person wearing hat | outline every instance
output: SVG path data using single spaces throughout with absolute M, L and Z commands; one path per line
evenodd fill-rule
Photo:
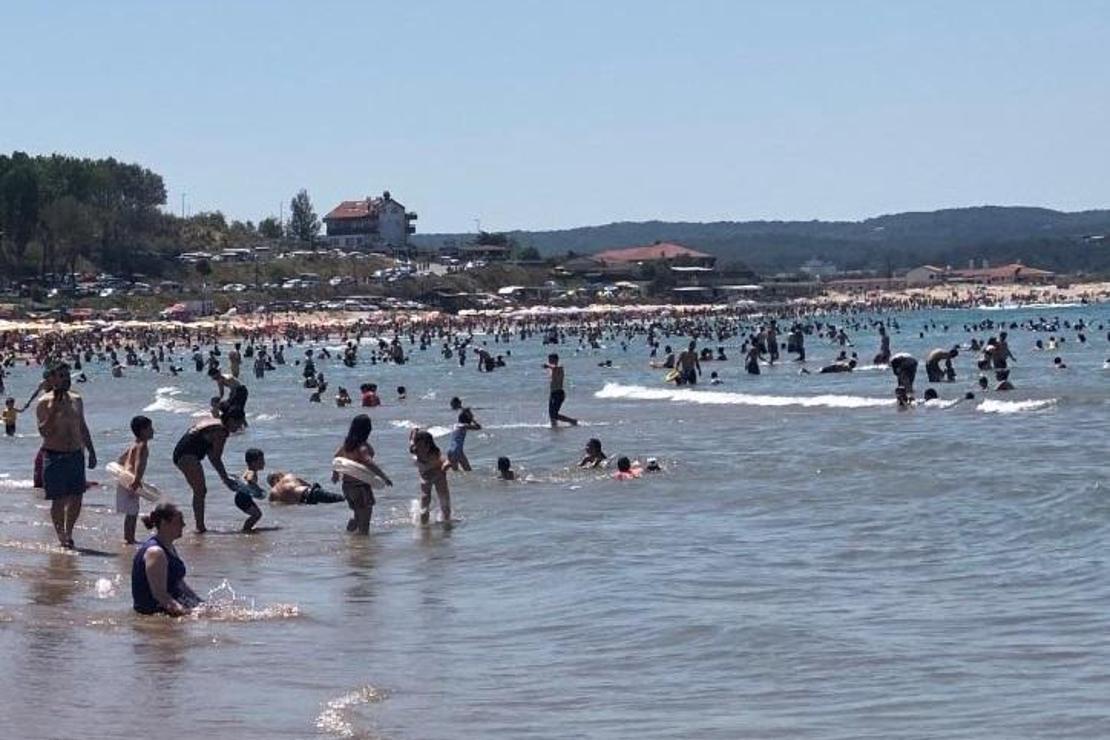
M 62 361 L 49 366 L 40 387 L 45 393 L 36 406 L 36 416 L 42 441 L 43 466 L 42 481 L 46 499 L 51 502 L 51 518 L 60 544 L 67 548 L 74 548 L 72 533 L 81 511 L 83 495 L 86 489 L 85 467 L 86 463 L 85 450 L 88 450 L 87 466 L 90 470 L 96 467 L 97 459 L 90 433 L 84 417 L 83 401 L 78 394 L 70 392 L 71 381 L 69 366 Z

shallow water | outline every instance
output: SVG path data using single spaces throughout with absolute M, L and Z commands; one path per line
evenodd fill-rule
M 547 429 L 544 346 L 514 342 L 508 368 L 486 375 L 419 351 L 406 367 L 323 364 L 332 388 L 377 381 L 386 404 L 373 412 L 378 460 L 397 486 L 380 492 L 370 539 L 351 539 L 344 506 L 264 507 L 263 524 L 281 528 L 253 536 L 234 534 L 243 518 L 210 472 L 209 535 L 186 534 L 179 547 L 194 587 L 216 602 L 201 615 L 179 620 L 134 617 L 130 609 L 129 562 L 110 486 L 89 494 L 76 539 L 88 551 L 77 555 L 56 548 L 45 504 L 30 491 L 30 462 L 38 443 L 29 414 L 20 418 L 20 437 L 0 441 L 0 722 L 5 737 L 112 737 L 162 727 L 167 734 L 217 737 L 560 738 L 1106 737 L 1110 725 L 1110 580 L 1103 555 L 1110 517 L 1106 457 L 1110 405 L 1107 334 L 1089 329 L 1086 347 L 1073 339 L 1055 353 L 1029 353 L 1035 334 L 1011 330 L 1017 392 L 899 413 L 890 400 L 894 380 L 886 368 L 863 369 L 851 375 L 799 376 L 794 362 L 744 377 L 736 346 L 728 363 L 708 363 L 726 382 L 689 391 L 662 385 L 641 344 L 582 352 L 560 347 L 568 368 L 568 412 L 586 423 L 577 429 Z M 179 381 L 136 368 L 114 381 L 97 368 L 83 391 L 102 463 L 123 450 L 128 418 L 144 409 L 156 424 L 149 480 L 184 504 L 184 484 L 168 461 L 175 439 L 206 406 L 212 385 L 190 369 Z M 249 377 L 251 428 L 229 442 L 228 469 L 239 469 L 247 446 L 264 448 L 269 466 L 321 480 L 355 410 L 308 404 L 289 365 L 259 382 Z M 409 504 L 418 491 L 405 440 L 412 424 L 451 428 L 447 399 L 457 394 L 474 407 L 485 430 L 470 433 L 466 447 L 476 471 L 450 479 L 459 527 L 414 529 Z M 918 353 L 969 338 L 958 327 L 975 315 L 998 320 L 1048 314 L 1110 322 L 1106 307 L 903 315 L 892 346 Z M 667 472 L 624 484 L 573 467 L 586 438 L 600 436 L 609 455 L 658 456 Z M 939 386 L 943 399 L 959 398 L 975 378 L 970 352 L 958 357 L 959 383 Z M 524 483 L 494 482 L 493 461 L 511 455 Z M 832 359 L 837 347 L 809 338 L 810 368 Z M 33 369 L 20 369 L 8 384 L 21 401 L 34 385 Z M 948 335 L 916 337 L 923 316 L 953 325 Z M 864 365 L 878 346 L 873 334 L 855 338 Z M 390 389 L 404 384 L 410 397 L 399 405 Z M 1069 371 L 1050 370 L 1054 354 L 1065 357 Z

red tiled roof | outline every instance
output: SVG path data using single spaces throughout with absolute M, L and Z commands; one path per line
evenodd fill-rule
M 348 201 L 343 201 L 325 216 L 323 220 L 365 218 L 377 213 L 378 200 L 368 198 L 367 199 Z
M 660 260 L 672 260 L 678 258 L 711 259 L 712 255 L 696 251 L 678 244 L 664 242 L 651 245 L 603 251 L 593 255 L 594 259 L 608 263 L 641 262 Z

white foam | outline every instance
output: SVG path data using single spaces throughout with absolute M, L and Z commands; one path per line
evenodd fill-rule
M 986 413 L 993 413 L 1008 414 L 1042 410 L 1056 405 L 1058 399 L 1033 399 L 1022 401 L 1008 401 L 992 399 L 982 401 L 975 410 Z
M 371 686 L 365 686 L 328 702 L 325 709 L 316 717 L 316 726 L 319 731 L 326 734 L 343 738 L 361 737 L 354 724 L 348 717 L 351 709 L 359 705 L 382 702 L 387 697 L 386 693 Z
M 263 413 L 256 416 L 253 418 L 257 421 L 272 421 L 280 418 L 280 414 L 269 414 Z
M 390 425 L 396 428 L 403 429 L 424 429 L 421 425 L 414 421 L 405 419 L 399 420 L 391 420 Z M 431 426 L 424 430 L 431 433 L 433 437 L 440 437 L 451 433 L 452 428 L 443 426 Z
M 143 412 L 163 412 L 194 415 L 208 413 L 197 404 L 179 400 L 173 397 L 180 393 L 180 389 L 172 387 L 157 388 L 154 402 L 143 408 Z
M 6 478 L 4 479 L 0 479 L 0 488 L 19 489 L 30 489 L 34 488 L 34 482 L 29 479 L 14 479 Z
M 885 407 L 895 405 L 894 399 L 887 399 L 840 395 L 796 396 L 775 396 L 713 391 L 698 391 L 687 389 L 654 389 L 641 386 L 631 386 L 614 383 L 609 383 L 594 394 L 596 398 L 614 399 L 654 400 L 713 405 L 739 405 L 769 407 L 798 406 L 802 407 L 853 408 Z

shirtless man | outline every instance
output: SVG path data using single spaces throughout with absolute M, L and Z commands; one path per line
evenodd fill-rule
M 926 360 L 925 367 L 929 383 L 943 382 L 945 374 L 941 367 L 941 363 L 955 358 L 958 354 L 958 348 L 954 347 L 949 350 L 939 349 L 935 349 L 928 353 Z
M 676 369 L 678 373 L 678 385 L 693 385 L 697 383 L 697 376 L 702 373 L 696 347 L 696 342 L 691 340 L 687 348 L 676 359 Z
M 270 474 L 267 478 L 267 482 L 270 486 L 269 499 L 271 503 L 296 505 L 303 504 L 313 505 L 321 503 L 339 503 L 345 500 L 343 495 L 327 491 L 321 488 L 319 484 L 311 484 L 306 480 L 287 472 L 277 471 Z
M 231 374 L 235 379 L 239 378 L 241 368 L 242 358 L 240 350 L 241 344 L 236 342 L 233 349 L 228 354 L 228 358 Z
M 53 390 L 38 402 L 36 413 L 39 432 L 43 440 L 43 485 L 46 500 L 51 501 L 51 518 L 60 544 L 67 548 L 74 548 L 72 533 L 81 511 L 83 497 L 86 487 L 84 450 L 88 450 L 87 466 L 93 470 L 97 464 L 96 454 L 84 416 L 82 398 L 78 395 L 70 392 L 71 379 L 69 365 L 57 362 L 48 371 L 40 388 Z
M 550 375 L 549 416 L 551 427 L 556 429 L 558 421 L 562 421 L 576 427 L 578 423 L 574 418 L 559 413 L 566 397 L 564 388 L 565 368 L 559 364 L 559 354 L 551 353 L 543 367 L 548 370 Z

